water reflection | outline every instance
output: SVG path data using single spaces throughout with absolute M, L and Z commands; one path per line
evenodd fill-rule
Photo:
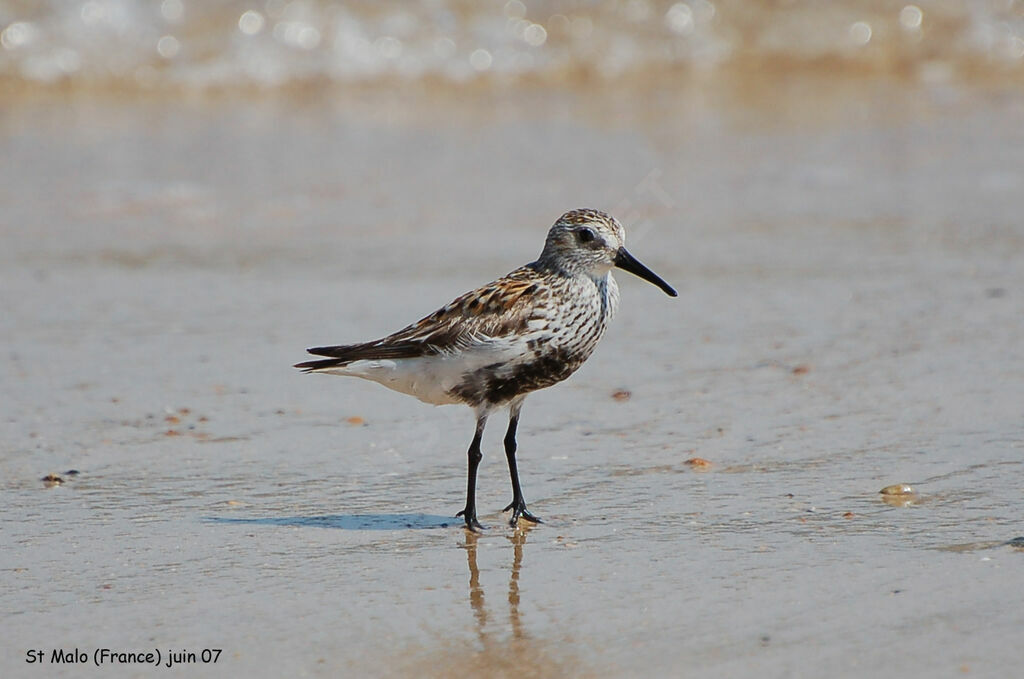
M 521 603 L 523 595 L 544 596 L 541 591 L 528 589 L 521 593 L 520 582 L 526 545 L 532 527 L 525 525 L 503 536 L 512 546 L 510 565 L 504 546 L 493 533 L 482 535 L 464 532 L 456 546 L 465 551 L 469 576 L 468 596 L 472 617 L 472 636 L 464 638 L 460 635 L 452 636 L 450 625 L 445 625 L 438 644 L 432 648 L 414 650 L 407 655 L 409 659 L 397 676 L 435 677 L 484 676 L 499 679 L 589 677 L 598 675 L 580 656 L 577 645 L 571 638 L 561 633 L 552 634 L 549 620 L 535 622 L 543 626 L 532 635 L 526 630 L 531 617 L 522 615 Z M 493 588 L 489 602 L 484 581 L 491 582 L 496 574 L 503 580 L 507 569 L 508 579 L 504 597 Z M 482 571 L 478 563 L 481 542 L 491 549 L 483 551 L 485 559 L 500 551 L 500 563 L 494 568 L 485 563 Z
M 477 625 L 477 635 L 482 645 L 487 648 L 491 642 L 488 626 L 488 615 L 483 587 L 480 582 L 480 573 L 477 561 L 479 534 L 466 531 L 466 543 L 461 547 L 466 550 L 469 573 L 469 599 Z M 513 546 L 513 559 L 510 573 L 507 598 L 509 610 L 509 620 L 513 640 L 521 641 L 525 638 L 519 609 L 520 599 L 519 579 L 523 561 L 523 554 L 528 534 L 532 527 L 525 525 L 516 529 L 510 536 L 506 536 Z

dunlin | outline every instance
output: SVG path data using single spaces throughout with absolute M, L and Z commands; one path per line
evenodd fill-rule
M 528 511 L 518 476 L 516 460 L 516 430 L 525 396 L 566 379 L 589 358 L 616 310 L 619 299 L 618 287 L 610 271 L 616 266 L 649 281 L 674 298 L 677 291 L 626 251 L 624 230 L 617 220 L 598 210 L 583 209 L 566 212 L 549 230 L 541 257 L 505 276 L 466 294 L 419 321 L 382 339 L 358 344 L 310 348 L 309 353 L 330 358 L 299 363 L 295 367 L 311 372 L 360 377 L 436 405 L 461 403 L 475 409 L 476 429 L 468 451 L 467 505 L 459 513 L 469 530 L 483 529 L 477 517 L 475 493 L 481 438 L 490 413 L 507 405 L 510 415 L 504 445 L 512 483 L 511 526 L 521 518 L 537 524 L 541 520 Z

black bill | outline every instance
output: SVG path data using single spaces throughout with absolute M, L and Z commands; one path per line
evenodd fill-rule
M 645 266 L 635 258 L 624 248 L 620 248 L 617 253 L 614 259 L 615 266 L 633 274 L 657 286 L 670 296 L 676 297 L 678 292 L 656 274 Z

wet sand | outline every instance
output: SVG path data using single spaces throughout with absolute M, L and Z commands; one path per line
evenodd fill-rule
M 0 284 L 3 489 L 0 675 L 80 676 L 83 668 L 25 664 L 28 649 L 224 650 L 216 666 L 175 670 L 209 676 L 708 676 L 1009 676 L 1020 668 L 1021 593 L 1020 506 L 1024 388 L 1024 96 L 1012 89 L 784 79 L 713 87 L 690 83 L 635 92 L 464 91 L 458 104 L 419 93 L 186 102 L 88 97 L 27 97 L 0 117 Z M 432 408 L 369 383 L 296 373 L 305 346 L 378 337 L 536 256 L 548 226 L 563 211 L 580 205 L 611 210 L 626 223 L 631 251 L 681 291 L 676 301 L 622 273 L 623 308 L 594 357 L 569 382 L 528 398 L 520 430 L 520 467 L 527 499 L 547 524 L 513 532 L 498 511 L 510 499 L 498 418 L 487 432 L 478 498 L 487 534 L 468 536 L 452 516 L 462 505 L 471 413 L 465 408 Z M 877 491 L 896 482 L 915 486 L 915 502 L 886 504 Z M 113 675 L 148 676 L 152 669 L 135 665 Z M 48 489 L 40 479 L 52 472 L 66 482 Z

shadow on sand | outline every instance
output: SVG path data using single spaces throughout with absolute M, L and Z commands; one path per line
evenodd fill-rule
M 307 527 L 332 528 L 346 530 L 379 530 L 436 529 L 462 525 L 461 519 L 435 515 L 413 513 L 411 514 L 352 514 L 251 518 L 203 517 L 206 522 L 222 524 Z

